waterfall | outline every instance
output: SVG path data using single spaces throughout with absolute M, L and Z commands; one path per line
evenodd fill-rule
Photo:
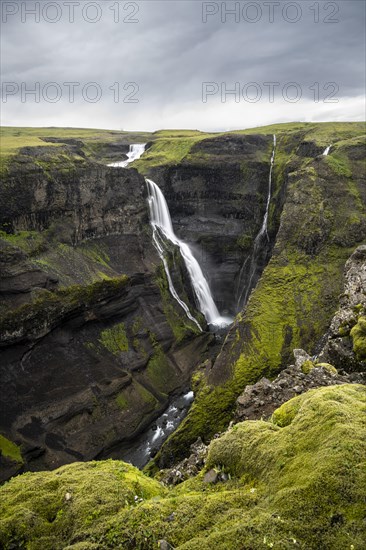
M 247 301 L 251 287 L 252 282 L 257 268 L 256 259 L 262 247 L 264 238 L 265 237 L 267 242 L 269 242 L 268 229 L 268 223 L 269 211 L 272 194 L 272 176 L 274 165 L 276 146 L 276 135 L 273 135 L 273 148 L 270 162 L 269 181 L 268 195 L 267 199 L 266 208 L 261 228 L 254 241 L 254 246 L 250 263 L 248 284 L 242 290 L 237 301 L 238 309 L 241 303 L 245 304 Z M 246 265 L 248 258 L 246 258 L 240 272 L 238 284 L 239 288 L 244 269 Z M 244 300 L 242 300 L 244 294 Z
M 229 325 L 233 320 L 228 317 L 222 317 L 219 312 L 213 299 L 209 285 L 203 273 L 199 264 L 193 255 L 188 245 L 176 237 L 173 228 L 169 210 L 164 195 L 158 186 L 152 180 L 146 179 L 148 194 L 148 202 L 150 214 L 150 219 L 153 230 L 153 238 L 155 246 L 163 263 L 167 275 L 170 292 L 184 310 L 189 318 L 197 324 L 202 331 L 198 322 L 190 313 L 187 305 L 179 298 L 177 293 L 174 288 L 165 256 L 164 238 L 179 247 L 179 248 L 187 269 L 196 296 L 199 309 L 205 317 L 208 324 L 221 327 Z
M 145 150 L 146 146 L 146 144 L 131 144 L 129 147 L 129 151 L 127 154 L 127 160 L 118 162 L 112 163 L 107 166 L 111 167 L 120 167 L 124 168 L 134 161 L 139 159 L 141 157 Z
M 271 158 L 270 162 L 269 183 L 269 187 L 265 213 L 261 229 L 256 238 L 257 241 L 264 235 L 266 235 L 268 241 L 269 239 L 267 230 L 268 226 L 268 218 L 271 198 L 272 192 L 272 175 L 274 164 L 275 153 L 276 145 L 276 135 L 273 135 L 273 149 Z
M 328 156 L 329 153 L 332 146 L 333 145 L 329 145 L 325 150 L 323 153 L 323 156 Z

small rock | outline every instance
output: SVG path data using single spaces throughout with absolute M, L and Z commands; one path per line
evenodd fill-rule
M 159 540 L 158 543 L 158 548 L 161 550 L 174 550 L 173 546 L 172 546 L 165 540 Z
M 215 484 L 219 480 L 219 476 L 218 472 L 215 471 L 217 470 L 211 469 L 205 475 L 203 479 L 203 482 L 206 483 L 210 483 Z

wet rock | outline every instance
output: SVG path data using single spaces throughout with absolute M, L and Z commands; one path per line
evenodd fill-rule
M 268 193 L 268 149 L 272 141 L 272 136 L 250 135 L 237 135 L 233 134 L 209 138 L 195 144 L 192 148 L 189 161 L 185 160 L 172 166 L 159 166 L 152 169 L 151 176 L 163 190 L 171 211 L 174 226 L 179 237 L 189 243 L 196 243 L 202 269 L 210 272 L 210 284 L 215 300 L 231 313 L 237 312 L 237 303 L 242 290 L 248 282 L 254 287 L 262 268 L 268 259 L 268 248 L 265 242 L 258 263 L 258 271 L 250 282 L 249 263 L 254 236 L 259 232 Z M 225 329 L 222 334 L 216 336 L 217 342 L 224 339 Z M 244 166 L 248 175 L 244 177 L 242 166 Z

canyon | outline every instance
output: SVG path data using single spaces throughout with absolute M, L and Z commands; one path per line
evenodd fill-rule
M 284 372 L 287 400 L 299 393 L 296 388 L 304 384 L 304 390 L 324 385 L 363 387 L 366 355 L 364 348 L 365 284 L 366 191 L 364 126 L 360 123 L 290 124 L 219 134 L 206 134 L 195 131 L 163 131 L 152 134 L 107 132 L 97 134 L 55 129 L 41 130 L 38 144 L 27 145 L 27 131 L 19 131 L 21 145 L 2 163 L 0 197 L 0 328 L 1 362 L 0 468 L 2 482 L 23 471 L 53 470 L 69 463 L 111 459 L 132 461 L 152 476 L 185 460 L 198 440 L 207 445 L 235 419 L 259 418 L 252 410 L 267 411 L 268 416 L 284 403 L 276 377 Z M 291 371 L 294 350 L 306 349 L 309 386 L 299 365 Z M 326 371 L 318 371 L 318 364 L 333 367 L 338 378 Z

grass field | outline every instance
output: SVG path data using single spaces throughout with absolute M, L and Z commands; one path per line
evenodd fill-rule
M 57 147 L 61 144 L 46 142 L 41 138 L 53 137 L 61 139 L 80 139 L 87 145 L 91 145 L 98 142 L 126 141 L 127 143 L 144 142 L 154 138 L 151 134 L 144 132 L 126 132 L 110 130 L 69 128 L 59 128 L 55 127 L 43 128 L 19 127 L 0 127 L 0 156 L 4 159 L 15 154 L 23 147 L 53 146 Z
M 188 155 L 194 144 L 205 139 L 225 134 L 275 134 L 279 136 L 284 133 L 288 135 L 303 132 L 305 141 L 314 141 L 317 145 L 326 147 L 331 144 L 352 138 L 358 141 L 366 132 L 365 122 L 310 123 L 294 122 L 266 126 L 221 133 L 207 133 L 196 130 L 180 130 L 170 129 L 157 131 L 153 133 L 141 132 L 129 132 L 112 130 L 52 127 L 46 128 L 14 127 L 1 127 L 0 132 L 0 160 L 3 165 L 23 147 L 32 147 L 39 146 L 58 147 L 62 144 L 45 142 L 43 138 L 52 137 L 70 139 L 70 138 L 83 140 L 86 154 L 92 156 L 100 146 L 109 142 L 119 141 L 129 143 L 153 142 L 152 146 L 148 149 L 141 160 L 135 162 L 134 166 L 143 173 L 147 173 L 150 168 L 161 165 L 177 164 Z

